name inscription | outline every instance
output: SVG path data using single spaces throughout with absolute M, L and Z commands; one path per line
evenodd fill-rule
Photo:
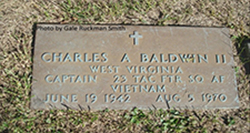
M 73 109 L 90 108 L 95 110 L 108 108 L 113 109 L 129 109 L 136 107 L 143 109 L 147 109 L 152 107 L 165 108 L 173 107 L 188 108 L 233 108 L 238 107 L 238 103 L 234 72 L 232 68 L 233 63 L 230 45 L 230 39 L 224 34 L 229 30 L 217 28 L 195 28 L 171 27 L 120 26 L 108 25 L 101 26 L 91 25 L 44 25 L 42 24 L 37 26 L 35 48 L 32 92 L 34 96 L 31 103 L 31 107 L 37 109 L 47 109 L 54 108 L 65 109 L 69 107 Z

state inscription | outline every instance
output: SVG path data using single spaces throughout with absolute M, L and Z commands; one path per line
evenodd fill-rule
M 38 24 L 36 32 L 34 56 L 33 76 L 31 108 L 36 109 L 64 109 L 68 108 L 77 109 L 91 109 L 95 110 L 108 108 L 111 109 L 129 109 L 136 107 L 143 109 L 148 109 L 153 107 L 162 108 L 218 108 L 237 108 L 239 104 L 233 66 L 234 62 L 232 57 L 231 42 L 226 28 L 163 27 L 151 26 L 134 26 L 112 25 L 68 25 Z

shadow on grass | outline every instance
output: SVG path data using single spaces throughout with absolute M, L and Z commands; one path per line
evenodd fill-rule
M 238 36 L 240 37 L 236 38 L 236 43 L 235 45 L 237 50 L 237 54 L 238 54 L 240 59 L 243 64 L 244 62 L 244 67 L 246 71 L 245 72 L 246 74 L 250 74 L 250 38 L 246 36 Z

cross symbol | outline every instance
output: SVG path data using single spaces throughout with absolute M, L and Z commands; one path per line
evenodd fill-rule
M 134 31 L 134 34 L 129 35 L 130 38 L 134 38 L 134 45 L 138 45 L 138 41 L 139 43 L 138 38 L 142 38 L 143 36 L 138 34 L 138 32 L 136 31 Z

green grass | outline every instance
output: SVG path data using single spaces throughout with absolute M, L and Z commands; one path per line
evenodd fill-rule
M 2 27 L 0 40 L 1 44 L 0 49 L 0 71 L 1 75 L 0 80 L 0 132 L 235 132 L 249 132 L 250 117 L 249 102 L 249 75 L 246 76 L 243 65 L 249 61 L 242 58 L 241 54 L 244 50 L 240 43 L 245 39 L 250 38 L 249 28 L 248 5 L 238 3 L 234 1 L 230 3 L 226 2 L 221 4 L 216 0 L 206 0 L 202 1 L 186 2 L 167 0 L 153 0 L 99 1 L 91 2 L 76 0 L 67 0 L 57 3 L 44 1 L 40 0 L 32 2 L 24 1 L 9 1 L 5 0 L 0 2 L 0 24 Z M 224 26 L 231 28 L 231 34 L 235 49 L 241 49 L 234 52 L 237 65 L 235 69 L 237 76 L 237 81 L 241 106 L 239 109 L 231 110 L 188 110 L 166 109 L 156 109 L 148 111 L 143 111 L 136 108 L 132 110 L 118 111 L 113 110 L 89 111 L 59 110 L 32 110 L 29 108 L 31 87 L 32 71 L 32 47 L 33 35 L 32 29 L 33 23 L 46 22 L 84 24 L 125 24 L 176 25 Z

